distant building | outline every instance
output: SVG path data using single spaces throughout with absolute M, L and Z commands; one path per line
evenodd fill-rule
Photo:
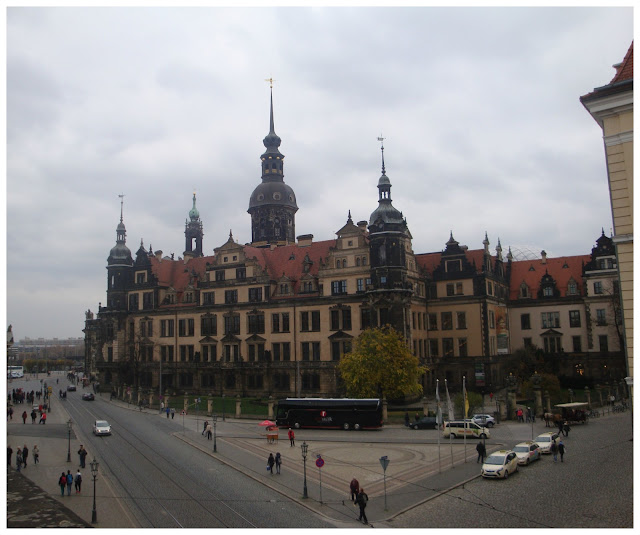
M 625 345 L 628 377 L 633 378 L 633 144 L 633 41 L 622 62 L 613 66 L 617 72 L 608 84 L 597 88 L 579 99 L 602 129 L 608 173 L 608 181 L 614 228 L 613 241 L 615 245 L 619 272 Z
M 281 139 L 275 134 L 272 99 L 269 134 L 263 139 L 267 151 L 261 155 L 262 181 L 249 196 L 252 243 L 239 245 L 230 232 L 228 240 L 206 256 L 203 241 L 203 226 L 194 195 L 185 230 L 186 244 L 183 258 L 174 259 L 140 245 L 134 256 L 127 246 L 122 204 L 115 244 L 107 260 L 107 305 L 100 305 L 96 317 L 88 310 L 85 325 L 85 366 L 105 388 L 127 385 L 143 389 L 220 395 L 339 396 L 345 392 L 336 367 L 362 331 L 370 327 L 390 325 L 403 334 L 414 354 L 430 369 L 423 379 L 424 389 L 435 389 L 435 379 L 447 378 L 451 387 L 459 387 L 465 375 L 471 387 L 488 390 L 503 387 L 505 375 L 514 369 L 513 351 L 531 342 L 559 361 L 563 374 L 570 378 L 593 374 L 596 380 L 621 379 L 623 365 L 619 344 L 611 329 L 614 267 L 606 266 L 603 273 L 588 267 L 612 256 L 604 234 L 590 256 L 514 261 L 510 251 L 504 259 L 500 242 L 492 254 L 486 232 L 482 249 L 472 250 L 460 245 L 451 234 L 443 252 L 415 254 L 407 221 L 393 203 L 382 150 L 382 173 L 377 182 L 378 203 L 368 219 L 354 223 L 350 212 L 334 238 L 317 241 L 309 234 L 294 237 L 297 202 L 292 188 L 284 182 L 283 156 L 279 150 Z M 602 282 L 603 294 L 590 289 L 598 282 Z M 530 318 L 528 329 L 521 318 L 527 313 Z M 597 324 L 603 317 L 609 324 Z

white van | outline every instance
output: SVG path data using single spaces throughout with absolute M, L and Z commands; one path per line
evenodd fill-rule
M 457 421 L 445 422 L 444 425 L 443 437 L 447 439 L 450 435 L 452 438 L 465 437 L 463 436 L 478 438 L 490 438 L 490 431 L 485 427 L 483 427 L 469 420 L 464 421 Z

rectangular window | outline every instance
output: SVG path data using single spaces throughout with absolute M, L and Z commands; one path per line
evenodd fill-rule
M 346 294 L 347 292 L 347 281 L 345 280 L 341 280 L 337 281 L 332 281 L 331 285 L 332 289 L 332 295 L 337 295 Z
M 466 321 L 466 313 L 464 312 L 458 312 L 456 313 L 457 319 L 457 328 L 460 329 L 465 329 L 467 328 Z
M 201 335 L 205 336 L 210 335 L 217 335 L 217 319 L 215 315 L 210 316 L 201 316 Z
M 282 313 L 282 318 L 281 316 L 282 322 L 282 332 L 284 333 L 288 333 L 290 329 L 289 324 L 289 313 Z
M 285 341 L 282 345 L 282 360 L 285 361 L 290 361 L 290 343 Z
M 573 347 L 573 352 L 580 352 L 582 351 L 581 338 L 580 336 L 574 336 L 572 337 Z
M 243 268 L 237 268 L 236 271 L 236 279 L 242 280 L 246 279 L 246 268 L 242 267 Z
M 450 260 L 446 261 L 446 272 L 460 272 L 461 270 L 461 260 Z
M 224 322 L 225 328 L 224 333 L 225 335 L 232 334 L 236 334 L 234 335 L 240 334 L 240 315 L 230 315 L 224 317 Z
M 525 314 L 521 314 L 521 329 L 523 330 L 527 330 L 531 329 L 530 316 L 531 315 L 527 313 Z
M 273 343 L 275 344 L 272 344 L 272 351 L 273 361 L 278 363 L 281 359 L 281 345 L 277 343 Z
M 463 285 L 461 282 L 457 282 L 456 285 L 456 295 L 463 295 Z
M 202 345 L 203 362 L 210 362 L 208 361 L 215 362 L 217 359 L 217 345 Z
M 215 292 L 207 292 L 203 293 L 203 305 L 211 305 L 215 304 Z
M 309 312 L 304 311 L 306 312 L 301 312 L 301 331 L 304 332 L 309 331 Z
M 361 308 L 361 330 L 363 330 L 367 329 L 371 327 L 371 314 L 370 310 L 365 308 Z
M 467 339 L 465 338 L 459 338 L 458 341 L 458 348 L 459 356 L 462 357 L 466 357 L 468 356 L 467 351 Z
M 339 319 L 339 310 L 331 310 L 330 313 L 330 329 L 335 331 L 339 330 L 340 326 Z
M 340 360 L 340 342 L 336 341 L 331 342 L 331 346 L 332 360 L 336 361 Z
M 443 356 L 446 357 L 453 357 L 454 355 L 454 343 L 453 338 L 444 338 L 442 339 L 443 347 Z
M 580 310 L 571 310 L 569 311 L 570 323 L 570 327 L 573 328 L 577 328 L 581 326 L 580 314 Z
M 558 328 L 560 327 L 559 312 L 541 312 L 542 327 L 543 329 Z
M 153 308 L 153 292 L 146 292 L 144 293 L 143 294 L 143 308 L 144 310 L 148 310 Z
M 233 304 L 238 302 L 238 290 L 225 290 L 225 304 Z
M 359 293 L 364 292 L 364 279 L 357 279 L 357 292 Z
M 173 337 L 174 335 L 174 322 L 173 318 L 168 320 L 161 320 L 161 337 Z
M 607 335 L 600 335 L 599 338 L 599 346 L 600 352 L 608 352 L 608 339 Z
M 225 271 L 223 270 L 217 270 L 215 273 L 215 280 L 218 282 L 224 281 L 225 279 Z
M 311 311 L 312 328 L 311 331 L 320 331 L 320 311 Z
M 272 315 L 272 332 L 275 333 L 280 332 L 280 315 L 276 313 Z
M 129 310 L 132 311 L 137 311 L 139 308 L 139 301 L 138 294 L 130 294 L 129 297 Z
M 141 337 L 153 337 L 153 320 L 141 320 L 140 323 L 140 331 Z
M 453 296 L 455 291 L 454 288 L 454 284 L 452 283 L 447 283 L 446 286 L 446 295 L 449 296 Z
M 248 330 L 249 334 L 256 334 L 265 332 L 265 321 L 264 314 L 248 314 Z
M 186 332 L 187 330 L 186 325 L 186 321 L 185 319 L 182 319 L 178 320 L 178 327 L 179 325 L 178 332 L 179 330 L 178 336 L 182 337 L 186 336 Z
M 438 348 L 439 350 L 438 344 L 438 340 L 436 339 L 430 339 L 429 342 L 429 356 L 434 357 L 438 357 L 439 355 Z
M 561 337 L 548 336 L 543 337 L 544 341 L 544 346 L 545 352 L 550 353 L 560 353 L 562 350 Z
M 603 326 L 607 325 L 606 313 L 606 309 L 596 309 L 596 324 L 599 326 Z
M 351 316 L 351 310 L 352 309 L 348 308 L 347 309 L 343 309 L 342 314 L 343 330 L 350 330 L 352 329 Z
M 603 286 L 601 281 L 598 281 L 594 282 L 594 293 L 597 294 L 602 294 L 603 292 Z
M 315 361 L 320 361 L 320 342 L 312 342 L 312 360 Z
M 258 302 L 262 301 L 262 289 L 261 287 L 259 288 L 249 288 L 249 301 L 252 302 Z
M 428 316 L 428 330 L 431 331 L 436 331 L 438 330 L 437 319 L 437 314 L 435 313 L 429 313 Z
M 453 329 L 452 314 L 451 312 L 442 312 L 441 315 L 441 320 L 442 330 L 449 330 Z
M 309 361 L 310 359 L 310 343 L 306 342 L 302 342 L 302 360 L 305 361 Z
M 489 313 L 489 327 L 492 329 L 496 328 L 495 327 L 495 314 L 493 310 L 490 310 Z

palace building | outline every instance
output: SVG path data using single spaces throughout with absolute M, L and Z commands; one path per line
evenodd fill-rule
M 515 260 L 509 250 L 504 258 L 500 241 L 492 253 L 486 232 L 480 249 L 470 250 L 450 236 L 442 252 L 415 254 L 407 221 L 391 200 L 391 182 L 386 172 L 382 145 L 382 171 L 377 183 L 378 202 L 367 221 L 354 222 L 350 213 L 333 238 L 315 242 L 313 234 L 295 235 L 296 196 L 292 187 L 284 182 L 284 158 L 274 126 L 273 99 L 271 95 L 269 132 L 263 141 L 266 149 L 261 158 L 262 179 L 249 197 L 252 242 L 241 246 L 232 236 L 207 256 L 203 239 L 206 216 L 201 220 L 195 193 L 185 226 L 185 250 L 182 258 L 174 259 L 140 245 L 134 256 L 127 246 L 123 204 L 116 230 L 116 242 L 107 259 L 107 300 L 95 315 L 87 310 L 85 325 L 85 368 L 107 389 L 126 385 L 152 391 L 252 396 L 340 396 L 345 394 L 336 365 L 365 328 L 389 325 L 402 333 L 413 353 L 430 369 L 422 379 L 425 390 L 435 388 L 435 379 L 446 379 L 454 389 L 466 375 L 469 387 L 490 390 L 500 388 L 515 365 L 513 352 L 527 345 L 537 346 L 557 359 L 562 375 L 594 377 L 598 381 L 619 380 L 625 375 L 615 298 L 618 289 L 615 251 L 611 238 L 601 235 L 590 255 L 570 257 Z

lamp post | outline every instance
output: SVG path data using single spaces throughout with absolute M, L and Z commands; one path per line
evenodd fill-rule
M 98 472 L 99 463 L 95 459 L 90 463 L 91 473 L 93 478 L 94 496 L 93 502 L 92 519 L 91 523 L 97 523 L 96 498 L 96 480 Z
M 71 431 L 73 423 L 71 419 L 69 419 L 67 423 L 68 431 L 68 449 L 67 462 L 71 462 L 70 449 L 70 445 Z
M 214 433 L 214 437 L 213 452 L 216 453 L 217 453 L 217 444 L 216 437 L 217 439 L 216 433 L 217 415 L 214 414 L 212 417 Z
M 225 394 L 222 394 L 222 405 L 223 411 L 222 420 L 224 423 L 225 419 Z
M 303 498 L 308 498 L 307 486 L 306 469 L 306 460 L 308 448 L 308 446 L 305 440 L 301 446 L 303 459 L 304 473 L 304 481 L 303 494 Z

